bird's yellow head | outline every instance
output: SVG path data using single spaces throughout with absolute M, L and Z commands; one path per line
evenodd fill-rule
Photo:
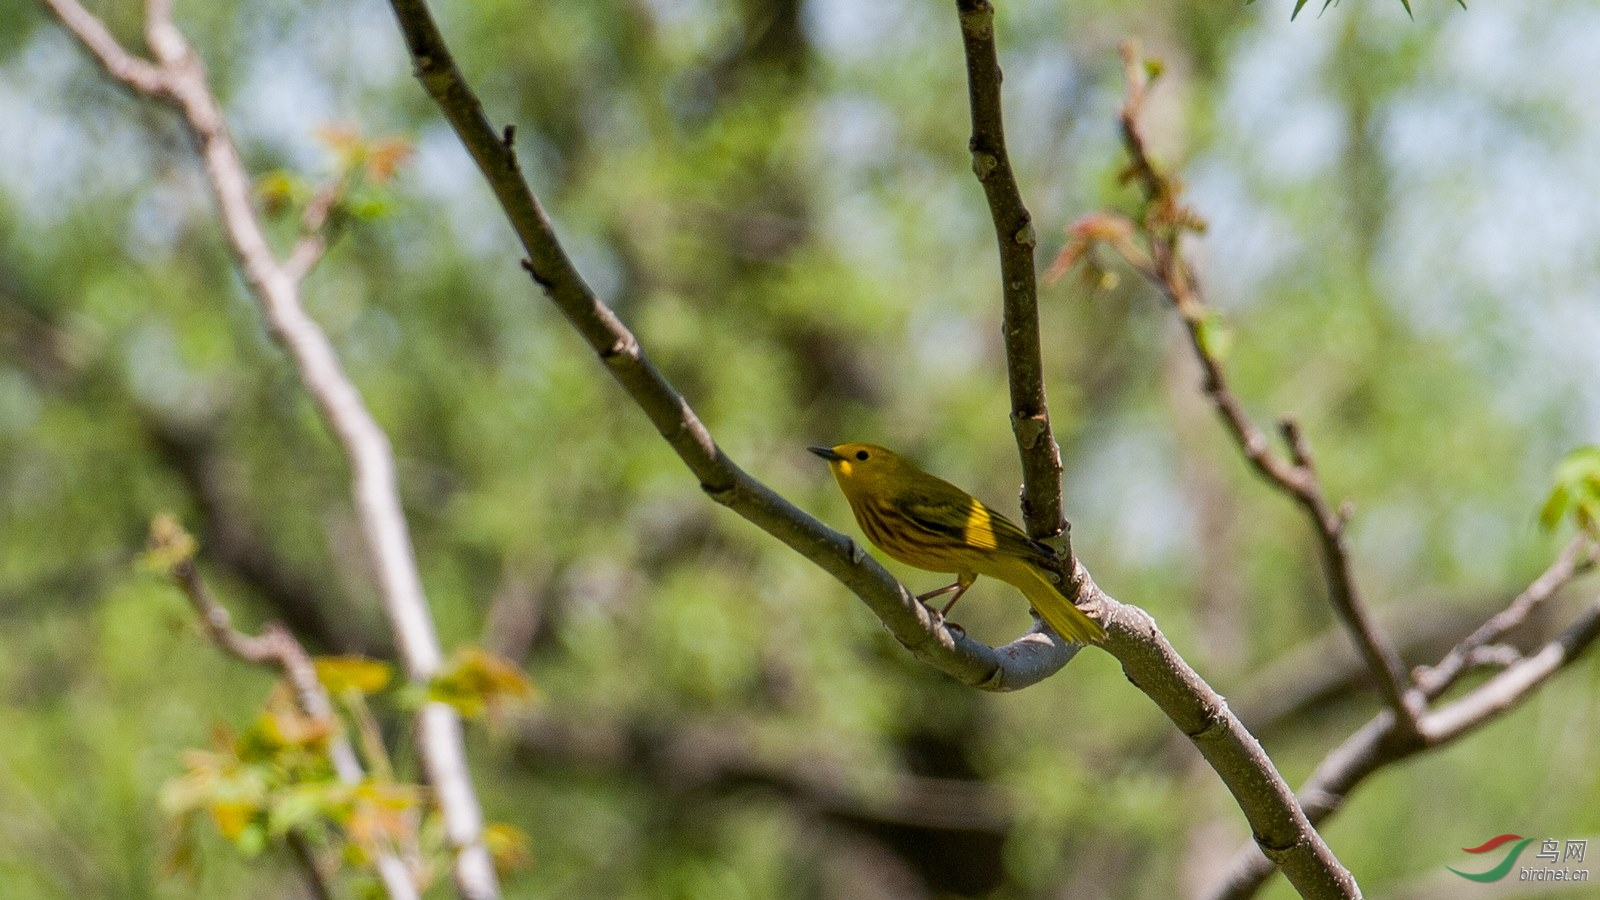
M 895 483 L 909 471 L 917 471 L 913 465 L 888 449 L 870 443 L 846 443 L 831 447 L 809 447 L 809 451 L 828 461 L 830 467 L 840 487 L 848 497 L 859 491 L 872 492 Z

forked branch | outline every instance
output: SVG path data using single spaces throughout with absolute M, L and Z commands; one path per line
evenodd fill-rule
M 1392 710 L 1385 709 L 1328 754 L 1297 793 L 1311 822 L 1319 825 L 1341 808 L 1350 795 L 1365 779 L 1382 769 L 1457 740 L 1516 707 L 1554 675 L 1572 663 L 1600 637 L 1600 597 L 1596 598 L 1562 631 L 1533 652 L 1512 660 L 1495 653 L 1504 668 L 1479 686 L 1455 700 L 1420 717 L 1414 730 L 1399 730 Z M 1274 871 L 1276 866 L 1249 843 L 1236 850 L 1222 880 L 1208 896 L 1212 900 L 1244 900 L 1255 895 Z M 1553 591 L 1579 571 L 1568 567 L 1565 556 L 1535 582 L 1530 591 Z M 1465 662 L 1472 654 L 1457 647 L 1446 659 L 1459 658 Z M 1592 563 L 1597 550 L 1592 540 L 1584 552 Z M 1443 671 L 1443 662 L 1433 670 Z
M 1003 647 L 991 648 L 944 624 L 853 540 L 817 521 L 741 469 L 717 445 L 688 402 L 659 371 L 626 325 L 592 292 L 559 243 L 544 210 L 520 172 L 508 133 L 492 127 L 461 73 L 423 0 L 390 0 L 421 83 L 448 120 L 489 184 L 527 253 L 523 267 L 601 359 L 612 376 L 649 419 L 710 496 L 813 561 L 856 593 L 886 625 L 895 638 L 922 660 L 965 683 L 987 690 L 1016 690 L 1033 684 L 1061 669 L 1079 649 L 1038 628 Z
M 638 340 L 585 283 L 556 238 L 544 210 L 519 171 L 509 142 L 487 121 L 480 102 L 463 78 L 424 0 L 390 0 L 422 84 L 440 108 L 485 177 L 527 253 L 525 268 L 603 361 L 612 376 L 648 417 L 709 495 L 823 568 L 856 593 L 906 647 L 922 660 L 973 686 L 994 690 L 1026 686 L 1060 669 L 1076 650 L 1049 634 L 1032 634 L 996 650 L 945 626 L 854 542 L 812 518 L 735 465 L 717 446 L 688 403 L 652 364 Z M 1094 611 L 1109 634 L 1104 647 L 1119 659 L 1131 680 L 1195 743 L 1237 799 L 1263 849 L 1288 872 L 1295 886 L 1310 897 L 1358 897 L 1355 883 L 1310 824 L 1275 767 L 1223 700 L 1183 661 L 1144 611 L 1109 598 L 1079 565 L 1070 573 L 1076 601 Z
M 1122 46 L 1128 94 L 1119 121 L 1130 162 L 1123 177 L 1139 186 L 1144 202 L 1137 220 L 1111 212 L 1088 216 L 1076 223 L 1051 275 L 1060 275 L 1101 244 L 1111 249 L 1157 287 L 1178 313 L 1203 377 L 1202 386 L 1224 426 L 1253 470 L 1303 508 L 1317 533 L 1328 580 L 1330 599 L 1383 692 L 1389 707 L 1328 755 L 1298 795 L 1311 822 L 1317 825 L 1339 808 L 1355 785 L 1380 768 L 1453 741 L 1513 708 L 1591 644 L 1600 633 L 1600 599 L 1562 633 L 1527 657 L 1495 642 L 1575 576 L 1595 564 L 1600 546 L 1589 534 L 1574 538 L 1545 572 L 1503 610 L 1450 651 L 1438 664 L 1407 674 L 1394 647 L 1373 620 L 1360 594 L 1345 539 L 1349 505 L 1334 508 L 1323 493 L 1307 438 L 1292 417 L 1280 420 L 1282 451 L 1252 421 L 1229 386 L 1217 344 L 1217 325 L 1180 245 L 1185 234 L 1201 227 L 1198 217 L 1181 203 L 1179 183 L 1151 158 L 1140 120 L 1148 84 L 1147 72 L 1131 42 Z M 1240 848 L 1214 898 L 1240 898 L 1252 895 L 1272 872 L 1275 864 L 1253 843 Z M 1483 667 L 1500 669 L 1490 680 L 1439 709 L 1428 709 L 1469 669 Z

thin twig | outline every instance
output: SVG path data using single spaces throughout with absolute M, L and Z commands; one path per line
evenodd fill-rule
M 1079 225 L 1079 245 L 1093 239 L 1107 242 L 1161 289 L 1179 313 L 1204 376 L 1204 390 L 1252 468 L 1304 508 L 1318 534 L 1334 606 L 1384 692 L 1389 707 L 1329 754 L 1298 795 L 1313 824 L 1334 813 L 1358 782 L 1380 768 L 1454 740 L 1513 707 L 1592 642 L 1600 631 L 1600 601 L 1554 640 L 1526 658 L 1489 645 L 1595 559 L 1596 548 L 1580 538 L 1525 592 L 1432 668 L 1421 668 L 1409 679 L 1391 642 L 1375 625 L 1359 593 L 1343 534 L 1350 514 L 1348 504 L 1331 509 L 1318 480 L 1310 447 L 1296 421 L 1286 418 L 1279 424 L 1289 455 L 1277 453 L 1228 387 L 1223 367 L 1207 341 L 1208 314 L 1197 283 L 1178 247 L 1183 234 L 1194 227 L 1194 216 L 1178 204 L 1176 183 L 1152 162 L 1138 121 L 1147 82 L 1131 43 L 1123 48 L 1129 95 L 1120 119 L 1131 162 L 1126 176 L 1140 185 L 1146 200 L 1145 218 L 1137 227 L 1148 239 L 1150 252 L 1129 251 L 1114 218 L 1098 217 Z M 1238 850 L 1215 897 L 1237 898 L 1251 896 L 1272 872 L 1274 865 L 1251 844 Z M 1437 711 L 1427 711 L 1427 701 L 1438 698 L 1468 667 L 1495 664 L 1504 668 L 1482 686 Z
M 70 30 L 111 76 L 137 93 L 152 96 L 164 96 L 167 92 L 166 73 L 155 65 L 126 51 L 100 20 L 74 0 L 44 0 L 66 28 Z
M 1600 597 L 1596 598 L 1567 628 L 1533 652 L 1523 656 L 1462 697 L 1421 717 L 1415 731 L 1397 729 L 1392 709 L 1381 712 L 1326 756 L 1297 794 L 1312 823 L 1319 825 L 1340 809 L 1353 790 L 1371 774 L 1416 755 L 1449 744 L 1512 709 L 1556 673 L 1573 662 L 1600 637 Z M 1244 900 L 1255 895 L 1276 867 L 1250 843 L 1235 852 L 1219 885 L 1207 896 L 1215 900 Z
M 1179 204 L 1177 185 L 1152 161 L 1140 122 L 1147 80 L 1135 47 L 1130 41 L 1121 45 L 1128 93 L 1119 120 L 1131 163 L 1125 176 L 1139 185 L 1145 197 L 1146 213 L 1140 227 L 1149 242 L 1149 256 L 1128 259 L 1160 289 L 1181 316 L 1191 348 L 1203 372 L 1203 388 L 1229 433 L 1253 469 L 1302 507 L 1317 533 L 1328 584 L 1330 602 L 1374 674 L 1387 703 L 1395 710 L 1402 729 L 1414 728 L 1425 701 L 1411 685 L 1398 651 L 1374 620 L 1361 594 L 1344 537 L 1349 509 L 1330 507 L 1317 476 L 1309 444 L 1295 419 L 1285 417 L 1279 426 L 1290 455 L 1275 453 L 1265 433 L 1253 423 L 1228 384 L 1223 364 L 1213 348 L 1207 331 L 1214 328 L 1196 280 L 1179 247 L 1183 234 L 1194 227 L 1194 215 Z
M 1568 627 L 1537 650 L 1523 657 L 1468 693 L 1425 716 L 1421 723 L 1420 731 L 1428 747 L 1436 747 L 1453 740 L 1512 708 L 1555 673 L 1569 664 L 1600 636 L 1600 598 L 1596 598 Z
M 172 468 L 185 485 L 201 518 L 199 536 L 212 563 L 256 589 L 290 630 L 311 649 L 326 652 L 359 652 L 369 656 L 394 650 L 378 646 L 375 636 L 367 635 L 349 615 L 340 615 L 340 606 L 317 581 L 292 567 L 252 526 L 249 515 L 224 476 L 228 461 L 222 454 L 213 424 L 183 422 L 132 397 L 128 402 L 160 458 Z
M 1264 739 L 1305 716 L 1320 715 L 1347 696 L 1370 688 L 1373 673 L 1350 642 L 1343 626 L 1335 622 L 1328 630 L 1296 646 L 1251 671 L 1249 681 L 1230 693 L 1230 701 L 1253 732 Z M 1426 617 L 1391 621 L 1397 645 L 1408 657 L 1435 658 L 1447 652 L 1461 635 L 1485 619 L 1487 612 L 1452 608 L 1442 609 Z
M 709 495 L 820 566 L 855 592 L 916 657 L 968 684 L 991 691 L 1025 687 L 1059 670 L 1079 649 L 1039 629 L 1003 647 L 991 648 L 947 627 L 855 543 L 812 518 L 735 465 L 717 446 L 690 406 L 651 363 L 635 337 L 586 284 L 559 243 L 544 210 L 521 175 L 515 159 L 460 72 L 424 0 L 390 0 L 423 87 L 436 102 L 488 182 L 529 256 L 523 266 L 596 352 L 631 399 L 641 408 Z M 1109 634 L 1104 647 L 1120 660 L 1127 674 L 1195 743 L 1233 793 L 1262 846 L 1308 897 L 1358 897 L 1357 885 L 1309 823 L 1280 774 L 1224 701 L 1184 662 L 1145 611 L 1105 596 L 1079 564 L 1070 574 L 1073 599 L 1101 621 Z
M 1491 644 L 1526 620 L 1530 614 L 1575 577 L 1593 566 L 1600 557 L 1600 543 L 1584 534 L 1578 534 L 1566 545 L 1553 563 L 1503 610 L 1489 619 L 1448 653 L 1434 666 L 1417 668 L 1414 673 L 1416 683 L 1430 700 L 1443 695 L 1474 662 L 1474 652 Z
M 1011 421 L 1023 468 L 1021 509 L 1028 534 L 1043 540 L 1064 533 L 1066 526 L 1062 505 L 1060 449 L 1052 433 L 1044 384 L 1035 263 L 1036 235 L 1008 157 L 1002 119 L 1001 72 L 995 38 L 994 9 L 988 0 L 957 0 L 966 66 L 972 129 L 969 145 L 973 171 L 982 185 L 997 238 L 1003 301 L 1003 332 L 1011 405 Z M 1071 558 L 1069 539 L 1063 555 Z
M 268 623 L 259 635 L 250 635 L 234 629 L 229 611 L 217 600 L 198 570 L 191 550 L 176 553 L 169 570 L 172 578 L 189 600 L 208 637 L 221 650 L 242 661 L 280 671 L 304 714 L 316 721 L 326 723 L 334 721 L 334 708 L 316 673 L 312 658 L 287 629 L 275 623 Z M 378 874 L 391 900 L 415 900 L 418 896 L 417 888 L 405 863 L 393 853 L 381 852 L 376 860 Z M 339 729 L 331 729 L 328 740 L 329 757 L 339 781 L 351 786 L 361 784 L 366 774 L 346 736 Z M 151 527 L 151 545 L 154 550 L 169 550 L 178 542 L 191 540 L 172 519 L 160 518 Z M 308 844 L 290 844 L 308 870 L 307 878 L 327 891 L 325 881 Z
M 312 197 L 302 215 L 301 229 L 302 235 L 293 248 L 284 263 L 284 268 L 291 280 L 297 284 L 303 280 L 326 252 L 329 242 L 327 227 L 332 212 L 349 188 L 350 178 L 346 175 L 335 178 L 321 187 Z
M 304 311 L 293 274 L 276 259 L 252 203 L 252 185 L 198 57 L 171 18 L 171 0 L 148 0 L 145 38 L 156 58 L 154 66 L 127 53 L 77 0 L 42 0 L 116 79 L 136 91 L 175 106 L 195 140 L 232 249 L 274 335 L 287 351 L 306 388 L 352 465 L 354 506 L 408 676 L 423 683 L 438 670 L 442 656 L 423 591 L 399 498 L 390 443 L 341 366 L 324 332 Z M 481 837 L 482 815 L 465 765 L 459 716 L 445 704 L 429 703 L 419 713 L 417 735 L 423 763 L 443 815 L 447 841 L 457 851 L 453 869 L 458 890 L 471 900 L 491 900 L 499 895 L 496 875 Z

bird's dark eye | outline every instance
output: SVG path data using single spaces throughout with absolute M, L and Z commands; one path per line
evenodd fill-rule
M 869 455 L 868 451 L 860 450 L 855 455 L 858 460 L 864 461 L 868 459 Z

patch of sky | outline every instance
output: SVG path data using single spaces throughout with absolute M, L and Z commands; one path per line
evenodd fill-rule
M 129 257 L 147 263 L 168 258 L 191 223 L 197 219 L 204 219 L 213 213 L 207 201 L 206 188 L 200 179 L 198 169 L 186 167 L 150 182 L 134 199 L 128 215 L 127 229 L 124 238 L 124 249 Z
M 306 64 L 304 47 L 285 43 L 268 45 L 258 50 L 245 65 L 238 92 L 228 100 L 226 113 L 232 130 L 242 145 L 256 145 L 280 157 L 287 168 L 309 175 L 325 172 L 329 167 L 329 149 L 316 136 L 320 129 L 340 123 L 336 96 L 324 73 Z
M 861 2 L 857 0 L 810 0 L 803 9 L 803 23 L 809 38 L 822 54 L 842 63 L 867 62 L 910 52 L 924 53 L 927 47 L 937 43 L 936 29 L 948 31 L 953 39 L 953 23 L 946 21 L 953 13 L 942 5 L 906 0 L 884 0 L 880 2 Z
M 1175 477 L 1176 468 L 1172 433 L 1163 423 L 1141 419 L 1129 419 L 1093 429 L 1099 434 L 1086 435 L 1085 446 L 1092 448 L 1086 458 L 1067 468 L 1065 489 L 1075 518 L 1096 523 L 1096 541 L 1116 550 L 1124 563 L 1141 566 L 1157 564 L 1193 549 L 1191 538 L 1197 527 L 1195 513 Z
M 1206 291 L 1208 302 L 1220 309 L 1243 309 L 1266 298 L 1262 288 L 1272 278 L 1286 269 L 1307 247 L 1285 216 L 1251 190 L 1244 171 L 1209 154 L 1187 169 L 1185 178 L 1189 202 L 1209 225 L 1205 233 L 1189 238 L 1192 258 Z
M 151 161 L 147 136 L 131 120 L 132 100 L 124 107 L 131 115 L 86 119 L 71 98 L 85 91 L 113 90 L 99 81 L 103 77 L 59 29 L 41 29 L 0 74 L 0 134 L 0 192 L 14 199 L 16 211 L 24 222 L 42 230 L 58 226 L 83 200 L 131 191 L 150 177 Z
M 1600 430 L 1600 359 L 1592 350 L 1600 344 L 1599 289 L 1600 208 L 1590 201 L 1600 190 L 1592 160 L 1600 135 L 1599 93 L 1592 77 L 1594 46 L 1600 46 L 1600 13 L 1591 9 L 1486 8 L 1449 20 L 1422 80 L 1391 103 L 1380 138 L 1397 187 L 1382 272 L 1384 287 L 1419 329 L 1451 337 L 1469 358 L 1496 371 L 1496 406 L 1519 421 L 1540 413 L 1545 405 L 1531 402 L 1534 397 L 1565 397 L 1591 435 Z
M 445 232 L 464 250 L 480 260 L 503 261 L 514 245 L 503 219 L 477 169 L 455 135 L 446 124 L 437 121 L 417 137 L 414 156 L 410 164 L 412 188 L 432 210 L 431 218 L 436 228 Z M 530 139 L 518 134 L 519 152 L 528 153 Z
M 1251 172 L 1270 185 L 1294 185 L 1324 177 L 1337 160 L 1345 137 L 1341 113 L 1336 101 L 1323 90 L 1333 30 L 1320 28 L 1293 28 L 1268 17 L 1257 32 L 1242 40 L 1222 90 L 1217 130 L 1227 151 L 1244 153 Z

